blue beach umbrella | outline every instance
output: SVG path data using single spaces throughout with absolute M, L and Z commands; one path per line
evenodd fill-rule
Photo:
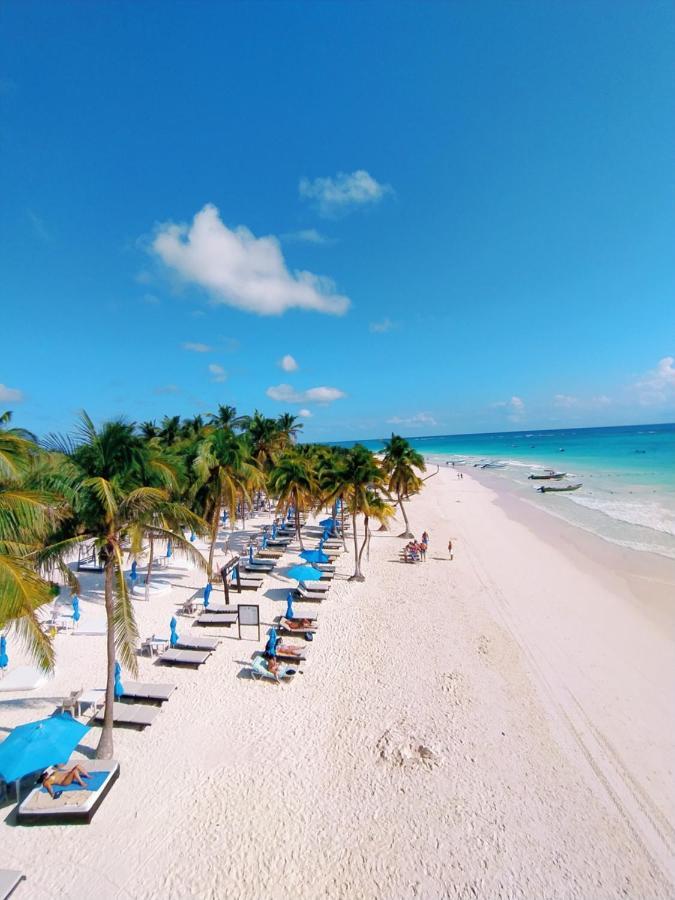
M 177 621 L 175 617 L 172 617 L 170 621 L 170 644 L 172 648 L 175 647 L 178 642 L 179 638 L 177 631 Z
M 195 535 L 194 531 L 191 531 L 190 538 L 189 537 L 190 542 L 194 542 L 196 538 L 196 533 Z
M 0 668 L 3 669 L 7 667 L 9 660 L 6 650 L 7 646 L 6 637 L 2 634 L 0 637 Z
M 288 577 L 300 581 L 306 581 L 321 580 L 321 571 L 320 573 L 317 569 L 310 565 L 297 565 L 293 567 L 286 573 Z
M 172 546 L 172 542 L 169 538 L 167 545 L 166 557 L 169 558 L 171 557 L 173 552 Z
M 300 555 L 307 563 L 329 563 L 329 557 L 324 554 L 319 548 L 314 550 L 306 550 L 301 552 Z
M 72 603 L 73 611 L 72 617 L 74 622 L 78 622 L 81 617 L 79 606 L 79 599 L 76 594 L 72 599 Z
M 122 671 L 119 662 L 115 661 L 114 679 L 114 696 L 116 700 L 121 698 L 124 693 L 124 688 L 121 681 L 121 675 Z
M 272 539 L 276 539 L 277 531 L 277 524 L 275 521 L 272 526 Z
M 252 563 L 254 562 L 254 550 L 253 545 L 249 545 L 249 562 Z
M 16 727 L 0 745 L 0 775 L 7 783 L 18 780 L 25 775 L 44 769 L 49 766 L 67 762 L 76 746 L 90 729 L 75 719 L 67 712 Z
M 278 641 L 277 631 L 273 628 L 270 631 L 270 635 L 265 648 L 265 653 L 271 656 L 276 656 L 276 649 Z
M 131 581 L 135 583 L 138 577 L 137 570 L 137 562 L 135 559 L 132 563 L 131 567 L 131 571 L 130 575 Z
M 204 589 L 204 608 L 208 607 L 210 595 L 213 588 L 211 583 L 209 582 Z
M 319 525 L 326 529 L 334 530 L 337 526 L 337 519 L 331 518 L 327 518 L 320 521 Z
M 289 507 L 287 515 L 288 522 L 289 521 L 292 519 L 294 511 L 292 507 Z
M 222 522 L 224 525 L 227 521 L 228 517 L 228 513 L 227 511 L 223 511 L 222 516 Z
M 267 548 L 267 544 L 268 538 L 266 532 L 263 536 L 262 541 L 262 549 L 266 549 Z
M 293 600 L 293 595 L 290 590 L 287 595 L 286 618 L 291 619 L 294 617 L 293 604 L 292 606 Z

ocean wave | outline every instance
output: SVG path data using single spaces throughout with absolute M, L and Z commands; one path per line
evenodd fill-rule
M 568 496 L 569 500 L 576 505 L 601 513 L 617 521 L 632 525 L 640 526 L 675 537 L 675 520 L 673 511 L 655 501 L 608 498 L 587 494 L 581 495 Z

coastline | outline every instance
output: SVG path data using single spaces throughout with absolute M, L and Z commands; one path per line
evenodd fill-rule
M 298 603 L 299 612 L 317 612 L 321 623 L 302 675 L 285 687 L 253 682 L 242 674 L 262 641 L 237 640 L 236 632 L 220 629 L 221 646 L 200 672 L 163 669 L 140 657 L 140 680 L 176 683 L 179 689 L 147 732 L 115 730 L 115 756 L 121 763 L 121 777 L 87 828 L 18 828 L 11 824 L 11 803 L 2 804 L 2 864 L 28 873 L 24 893 L 33 898 L 88 896 L 95 877 L 100 898 L 183 896 L 255 898 L 271 890 L 295 897 L 506 898 L 665 898 L 673 894 L 669 854 L 673 835 L 672 636 L 665 625 L 609 579 L 602 560 L 576 547 L 571 537 L 553 536 L 535 519 L 524 525 L 500 495 L 476 478 L 443 469 L 408 506 L 414 532 L 430 531 L 428 561 L 411 566 L 398 561 L 400 521 L 372 538 L 365 584 L 348 582 L 353 554 L 340 557 L 336 584 L 318 610 Z M 104 637 L 58 635 L 56 679 L 29 695 L 0 695 L 1 730 L 51 713 L 59 698 L 81 685 L 92 689 L 102 681 Z M 168 631 L 168 620 L 177 604 L 200 588 L 200 577 L 182 572 L 170 597 L 137 604 L 141 636 Z M 264 624 L 282 611 L 287 588 L 283 567 L 243 602 L 259 603 Z M 85 758 L 99 736 L 95 728 L 84 741 Z M 455 560 L 448 561 L 447 538 L 454 540 Z M 11 646 L 12 665 L 22 662 L 15 643 Z M 95 603 L 84 599 L 85 616 Z

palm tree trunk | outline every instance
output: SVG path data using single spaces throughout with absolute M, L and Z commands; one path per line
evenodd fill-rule
M 296 533 L 299 541 L 301 552 L 304 548 L 302 537 L 300 519 L 300 514 L 298 500 L 298 493 L 296 489 L 293 494 L 294 498 L 294 509 L 295 517 Z
M 115 649 L 114 620 L 114 564 L 113 547 L 108 544 L 104 574 L 104 585 L 106 620 L 107 673 L 106 680 L 104 720 L 100 739 L 96 751 L 96 757 L 100 759 L 110 759 L 113 755 L 113 713 L 114 691 Z
M 213 572 L 213 561 L 216 541 L 217 539 L 220 514 L 220 503 L 216 503 L 214 507 L 214 512 L 212 521 L 211 538 L 208 561 L 208 580 L 211 581 Z
M 152 568 L 154 557 L 154 539 L 151 533 L 149 539 L 149 544 L 150 550 L 147 571 L 145 581 L 145 597 L 146 601 L 149 601 L 149 589 L 152 573 Z
M 405 525 L 405 529 L 403 533 L 398 536 L 404 538 L 412 538 L 413 536 L 410 531 L 409 524 L 402 498 L 398 493 L 397 498 L 404 520 Z
M 351 581 L 365 581 L 364 577 L 361 572 L 360 565 L 360 559 L 357 536 L 356 519 L 356 511 L 355 508 L 352 514 L 353 524 L 353 534 L 355 558 L 354 574 L 348 579 Z
M 358 555 L 358 563 L 360 568 L 360 566 L 364 550 L 368 544 L 369 538 L 369 516 L 365 514 L 364 519 L 364 537 L 363 542 L 359 550 Z

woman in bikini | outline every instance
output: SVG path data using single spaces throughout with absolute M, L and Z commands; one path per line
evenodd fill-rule
M 70 767 L 66 765 L 60 766 L 52 766 L 45 770 L 40 779 L 41 783 L 53 798 L 55 796 L 53 787 L 67 786 L 75 782 L 85 789 L 86 787 L 84 779 L 91 778 L 90 774 L 81 765 L 77 764 Z

